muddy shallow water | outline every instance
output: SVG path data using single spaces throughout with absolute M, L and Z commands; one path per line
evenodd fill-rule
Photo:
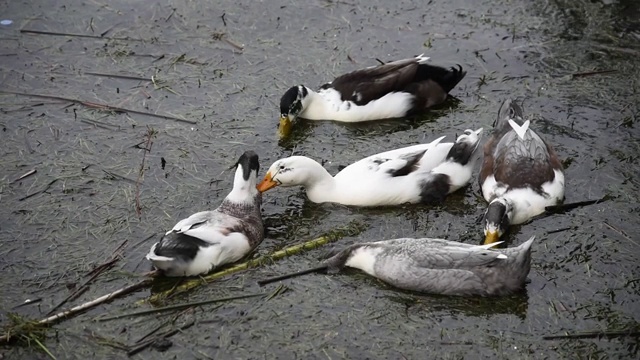
M 89 278 L 85 275 L 104 262 L 124 243 L 121 259 L 68 306 L 82 303 L 139 280 L 134 275 L 151 270 L 143 256 L 160 233 L 194 211 L 216 207 L 231 187 L 231 172 L 226 170 L 246 148 L 259 152 L 263 172 L 274 160 L 295 153 L 321 160 L 330 172 L 372 153 L 447 136 L 449 140 L 466 128 L 490 127 L 500 104 L 507 96 L 521 100 L 536 129 L 555 146 L 566 167 L 566 202 L 610 196 L 606 202 L 537 220 L 513 229 L 510 244 L 518 244 L 536 234 L 529 282 L 524 293 L 499 299 L 428 296 L 399 291 L 354 270 L 335 275 L 316 274 L 285 281 L 286 290 L 269 299 L 255 298 L 199 307 L 178 317 L 176 326 L 194 320 L 194 325 L 171 337 L 169 349 L 149 348 L 133 356 L 139 358 L 400 358 L 560 358 L 637 358 L 637 337 L 545 340 L 542 336 L 589 331 L 638 330 L 640 318 L 639 155 L 638 107 L 640 79 L 640 5 L 633 1 L 315 1 L 305 2 L 267 1 L 165 2 L 151 1 L 62 1 L 15 1 L 0 3 L 0 15 L 14 24 L 0 26 L 0 254 L 0 322 L 9 324 L 9 311 L 37 320 Z M 301 83 L 314 87 L 347 71 L 425 52 L 438 65 L 461 64 L 468 72 L 447 103 L 436 111 L 410 119 L 347 125 L 331 122 L 303 123 L 291 141 L 278 144 L 276 133 L 279 97 L 289 86 Z M 475 180 L 469 187 L 449 197 L 443 206 L 363 209 L 309 203 L 300 189 L 275 189 L 265 194 L 263 210 L 268 236 L 253 256 L 263 255 L 316 237 L 355 220 L 367 227 L 357 235 L 340 239 L 335 245 L 405 236 L 426 236 L 478 243 L 483 231 L 476 222 L 486 206 Z M 96 322 L 95 317 L 151 308 L 135 302 L 158 290 L 155 285 L 106 304 L 54 326 L 42 344 L 57 358 L 122 358 L 126 353 L 113 344 L 130 345 L 176 313 Z M 308 267 L 333 245 L 327 246 L 224 278 L 167 301 L 167 305 L 252 293 L 272 293 L 278 286 L 258 287 L 258 279 Z M 45 352 L 33 345 L 0 347 L 0 358 L 46 358 Z M 97 104 L 174 117 L 191 122 L 99 108 Z M 6 91 L 54 96 L 77 101 L 10 94 Z M 148 130 L 155 130 L 150 152 L 144 156 Z M 42 298 L 38 304 L 12 309 L 26 299 Z M 144 157 L 144 175 L 137 179 Z M 135 78 L 96 75 L 127 75 Z

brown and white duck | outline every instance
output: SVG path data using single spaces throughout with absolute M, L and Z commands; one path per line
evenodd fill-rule
M 530 126 L 530 120 L 524 121 L 522 108 L 509 98 L 503 102 L 494 125 L 494 130 L 484 147 L 484 158 L 479 180 L 483 195 L 489 204 L 484 216 L 485 245 L 496 242 L 507 230 L 510 225 L 521 224 L 544 212 L 546 207 L 554 205 L 563 200 L 565 183 L 562 164 L 552 147 L 539 136 Z
M 428 64 L 429 57 L 420 55 L 413 58 L 395 61 L 347 73 L 326 84 L 322 85 L 317 92 L 303 85 L 294 86 L 287 90 L 281 99 L 280 108 L 281 112 L 279 130 L 280 136 L 285 137 L 291 132 L 292 122 L 298 117 L 310 120 L 331 120 L 345 122 L 355 122 L 402 117 L 418 113 L 445 101 L 449 92 L 467 75 L 460 65 L 449 69 Z
M 203 275 L 220 266 L 240 260 L 261 243 L 264 237 L 264 229 L 260 209 L 262 197 L 256 186 L 259 167 L 258 156 L 252 151 L 246 151 L 237 162 L 232 192 L 228 194 L 219 207 L 211 211 L 198 212 L 180 221 L 157 243 L 153 245 L 146 257 L 158 269 L 168 276 L 188 276 Z

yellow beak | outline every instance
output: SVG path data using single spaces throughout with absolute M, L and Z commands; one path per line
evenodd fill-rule
M 265 176 L 264 178 L 256 187 L 259 192 L 264 192 L 277 186 L 278 186 L 278 182 L 274 181 L 273 180 L 270 172 L 268 172 Z
M 499 234 L 498 232 L 494 232 L 488 231 L 485 236 L 484 245 L 486 245 L 494 243 L 499 241 Z
M 280 139 L 283 139 L 289 136 L 292 130 L 292 123 L 287 116 L 281 116 L 280 119 L 278 130 L 278 135 Z

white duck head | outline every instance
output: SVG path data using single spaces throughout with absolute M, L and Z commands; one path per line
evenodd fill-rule
M 258 191 L 264 192 L 277 186 L 289 187 L 301 185 L 307 188 L 324 179 L 332 178 L 330 174 L 317 162 L 309 158 L 302 156 L 293 156 L 281 159 L 275 162 L 271 165 L 264 178 L 257 187 Z

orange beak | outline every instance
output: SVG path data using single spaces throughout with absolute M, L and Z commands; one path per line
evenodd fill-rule
M 499 233 L 497 232 L 492 232 L 490 231 L 486 233 L 485 238 L 484 245 L 486 245 L 494 243 L 499 241 Z
M 257 185 L 257 190 L 260 192 L 264 192 L 277 186 L 278 186 L 278 182 L 274 181 L 273 182 L 272 176 L 270 172 L 268 172 L 265 176 L 263 180 Z

